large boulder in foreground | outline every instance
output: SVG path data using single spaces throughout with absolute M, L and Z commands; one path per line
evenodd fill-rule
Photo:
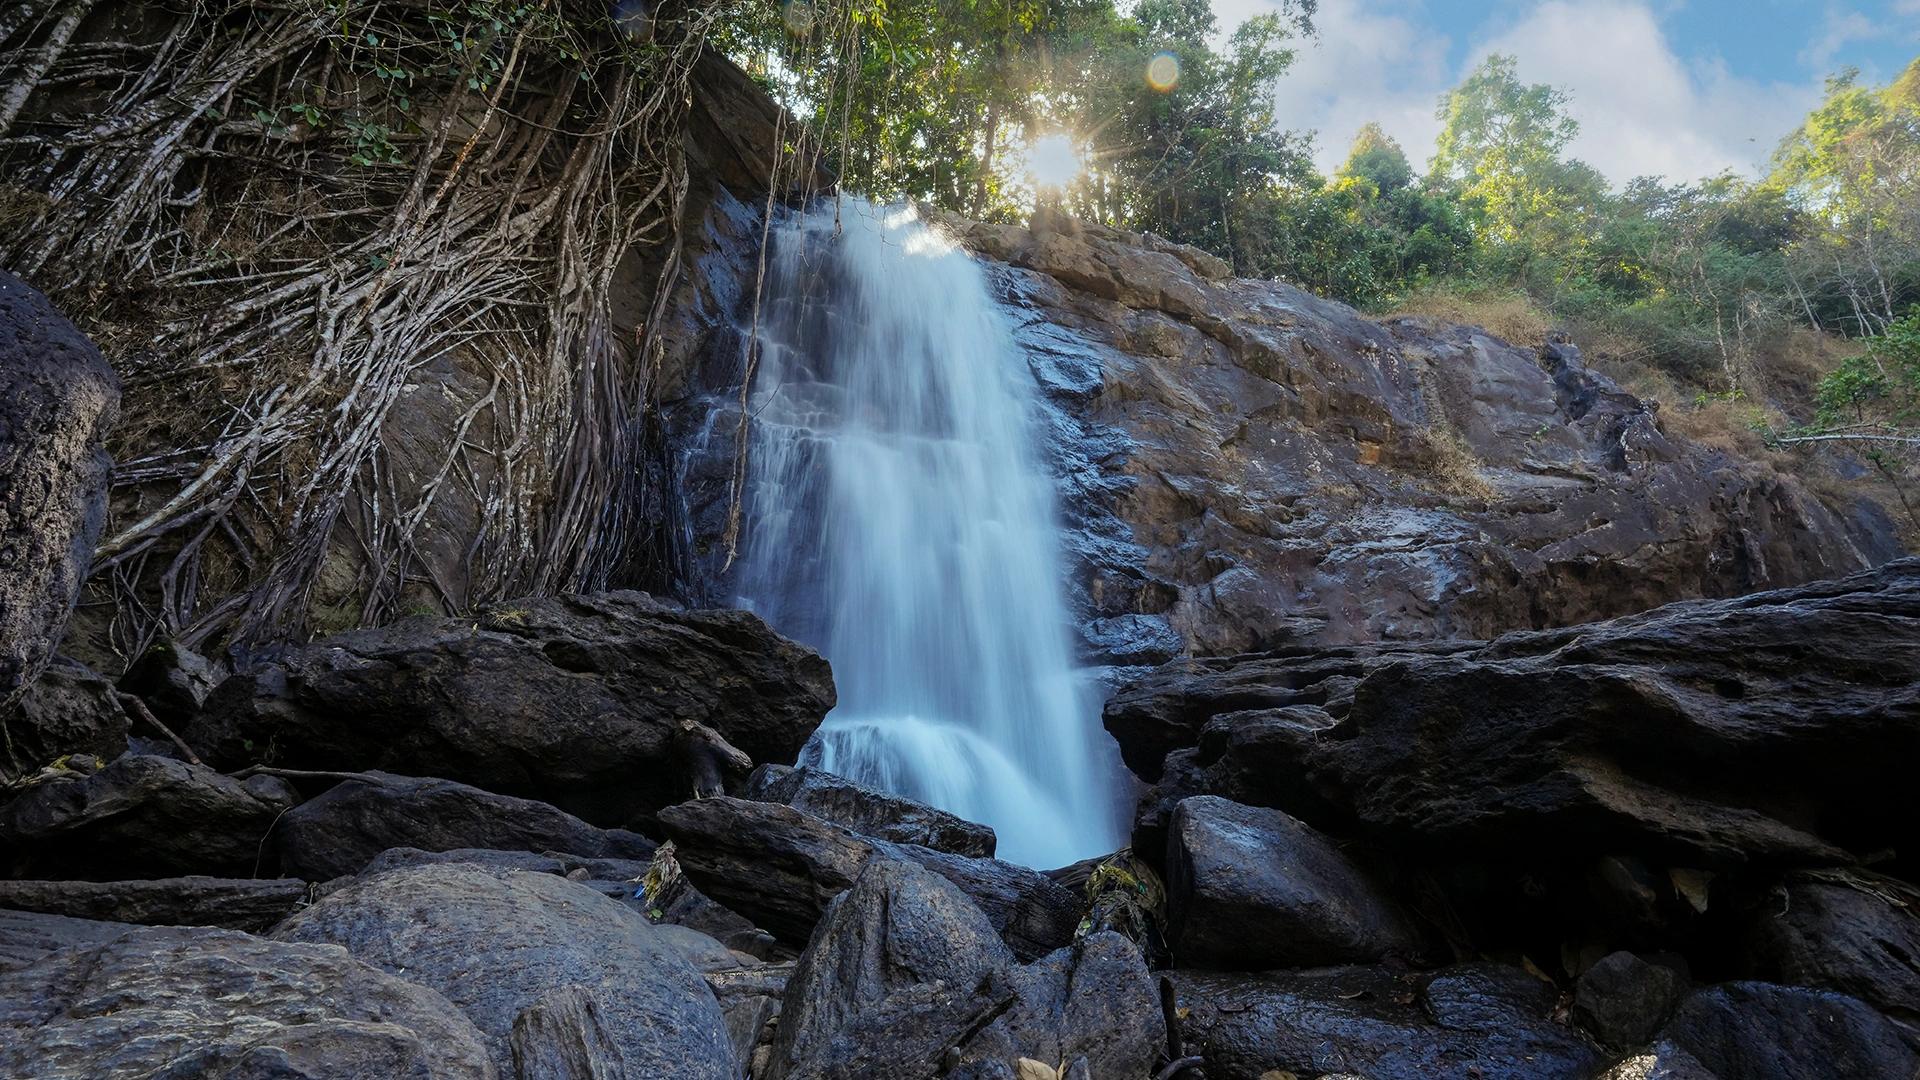
M 1131 943 L 1114 933 L 1098 933 L 1025 966 L 1018 965 L 987 919 L 953 883 L 911 862 L 876 858 L 865 867 L 851 888 L 833 901 L 786 984 L 779 1024 L 764 1075 L 777 1080 L 883 1075 L 898 1080 L 934 1080 L 937 1076 L 1009 1076 L 1021 1058 L 1064 1066 L 1083 1059 L 1089 1076 L 1148 1076 L 1163 1041 L 1159 1009 L 1144 962 Z
M 244 877 L 257 873 L 268 850 L 267 838 L 277 818 L 298 800 L 284 780 L 264 775 L 238 780 L 205 767 L 165 757 L 128 754 L 90 775 L 70 775 L 37 783 L 0 808 L 0 849 L 9 858 L 13 876 L 107 880 L 198 874 Z
M 715 995 L 671 943 L 638 913 L 586 886 L 550 874 L 493 870 L 461 863 L 398 868 L 356 880 L 288 919 L 273 934 L 277 940 L 341 945 L 366 964 L 440 992 L 478 1026 L 500 1075 L 567 1076 L 563 1064 L 546 1058 L 569 1048 L 624 1064 L 629 1075 L 685 1077 L 689 1080 L 731 1080 L 739 1074 Z
M 1202 1055 L 1208 1080 L 1268 1080 L 1275 1076 L 1362 1076 L 1372 1080 L 1429 1080 L 1436 1077 L 1472 1077 L 1478 1080 L 1585 1080 L 1597 1071 L 1602 1057 L 1593 1045 L 1552 1016 L 1558 995 L 1553 986 L 1516 968 L 1472 963 L 1435 973 L 1394 975 L 1377 968 L 1339 968 L 1251 975 L 1175 972 L 1172 976 L 1185 1017 L 1180 1026 L 1189 1052 Z
M 273 832 L 283 872 L 315 881 L 359 872 L 383 852 L 397 847 L 439 852 L 468 848 L 532 852 L 553 851 L 582 857 L 639 860 L 649 859 L 655 846 L 643 836 L 620 829 L 601 829 L 544 803 L 497 794 L 448 780 L 402 776 L 374 771 L 340 784 L 286 813 Z
M 118 380 L 97 349 L 37 291 L 10 274 L 0 270 L 0 553 L 0 718 L 51 659 L 71 615 L 106 520 L 111 463 L 103 442 L 117 415 L 120 393 Z
M 279 660 L 224 680 L 183 735 L 207 760 L 233 768 L 264 757 L 279 765 L 311 769 L 378 770 L 443 777 L 501 793 L 539 799 L 600 824 L 619 825 L 690 795 L 708 747 L 688 738 L 682 722 L 705 726 L 757 762 L 791 762 L 835 700 L 830 669 L 817 654 L 772 632 L 758 617 L 743 611 L 687 610 L 640 593 L 620 592 L 508 602 L 489 606 L 472 618 L 413 618 L 388 627 L 355 631 L 287 650 Z
M 440 994 L 407 980 L 374 970 L 336 946 L 278 943 L 231 931 L 150 927 L 125 933 L 105 942 L 56 952 L 0 976 L 0 1026 L 10 1033 L 0 1044 L 0 1075 L 75 1080 L 112 1076 L 330 1078 L 339 1077 L 416 1077 L 422 1080 L 492 1080 L 498 1075 L 473 1024 Z
M 658 824 L 676 845 L 679 864 L 697 889 L 779 937 L 794 942 L 805 942 L 835 896 L 850 887 L 870 861 L 890 859 L 918 864 L 959 886 L 1020 958 L 1038 957 L 1070 941 L 1081 915 L 1081 903 L 1070 891 L 1035 870 L 998 860 L 969 858 L 927 848 L 861 837 L 844 828 L 785 805 L 724 797 L 696 800 L 661 811 Z
M 1634 616 L 1560 630 L 1508 634 L 1491 642 L 1401 647 L 1374 646 L 1169 664 L 1114 697 L 1105 716 L 1134 770 L 1154 781 L 1176 769 L 1184 795 L 1211 791 L 1241 802 L 1280 807 L 1311 821 L 1337 818 L 1431 858 L 1522 851 L 1562 859 L 1635 851 L 1673 866 L 1719 869 L 1755 863 L 1835 863 L 1877 851 L 1920 851 L 1920 823 L 1909 806 L 1910 763 L 1920 756 L 1920 560 L 1909 559 L 1839 580 L 1725 601 L 1678 603 Z
M 786 804 L 867 837 L 928 848 L 974 858 L 992 858 L 996 847 L 996 834 L 990 828 L 912 799 L 876 789 L 813 766 L 760 765 L 747 780 L 746 798 Z
M 1258 971 L 1363 961 L 1418 952 L 1420 941 L 1405 917 L 1377 884 L 1325 837 L 1281 811 L 1240 805 L 1212 795 L 1183 800 L 1175 811 L 1167 859 L 1168 941 L 1175 965 L 1220 970 Z

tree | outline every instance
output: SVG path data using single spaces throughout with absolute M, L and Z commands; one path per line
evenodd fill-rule
M 1412 167 L 1400 145 L 1383 131 L 1378 122 L 1367 122 L 1355 136 L 1348 157 L 1335 178 L 1356 178 L 1366 180 L 1383 196 L 1392 195 L 1411 186 L 1414 174 Z
M 1442 100 L 1436 116 L 1444 123 L 1430 171 L 1434 183 L 1456 185 L 1464 202 L 1475 208 L 1482 227 L 1491 239 L 1504 242 L 1516 239 L 1524 222 L 1541 213 L 1554 211 L 1559 187 L 1571 181 L 1588 187 L 1591 177 L 1570 175 L 1559 154 L 1578 132 L 1578 123 L 1564 112 L 1569 98 L 1564 92 L 1543 84 L 1522 84 L 1513 57 L 1495 54 Z

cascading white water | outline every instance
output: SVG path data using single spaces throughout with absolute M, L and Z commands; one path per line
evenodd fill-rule
M 1109 750 L 1098 723 L 1098 701 L 1072 663 L 1054 492 L 1034 447 L 1030 421 L 1037 388 L 976 263 L 906 210 L 845 199 L 837 222 L 833 206 L 794 216 L 777 234 L 765 282 L 739 583 L 743 600 L 783 631 L 819 648 L 833 664 L 840 702 L 809 748 L 823 768 L 933 804 L 996 828 L 1002 858 L 1050 867 L 1111 850 L 1116 842 Z

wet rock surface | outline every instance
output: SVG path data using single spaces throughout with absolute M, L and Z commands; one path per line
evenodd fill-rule
M 120 383 L 98 350 L 43 295 L 9 273 L 0 270 L 0 550 L 6 553 L 0 568 L 0 717 L 5 717 L 22 692 L 36 679 L 58 647 L 105 525 L 112 464 L 104 448 L 105 437 L 118 416 Z M 45 761 L 7 762 L 9 769 L 38 767 Z
M 1244 806 L 1217 797 L 1203 796 L 1183 800 L 1174 812 L 1167 862 L 1169 941 L 1175 965 L 1252 971 L 1364 961 L 1419 952 L 1419 938 L 1395 903 L 1328 839 L 1282 811 Z
M 1859 1000 L 1836 992 L 1753 982 L 1740 982 L 1705 988 L 1687 997 L 1661 1035 L 1661 1041 L 1681 1049 L 1720 1080 L 1765 1080 L 1793 1076 L 1912 1077 L 1920 1068 L 1920 1039 L 1911 1028 L 1903 1028 Z
M 18 776 L 49 764 L 66 755 L 87 754 L 106 761 L 126 751 L 130 726 L 126 710 L 116 698 L 113 684 L 79 663 L 56 656 L 18 696 L 12 706 L 0 706 L 0 727 L 4 727 L 4 738 L 0 738 L 0 774 Z
M 679 724 L 684 719 L 706 726 L 756 762 L 790 762 L 834 702 L 830 670 L 816 653 L 777 635 L 746 611 L 691 611 L 638 593 L 605 593 L 493 605 L 471 619 L 415 618 L 381 629 L 356 631 L 286 650 L 279 660 L 224 681 L 182 735 L 213 763 L 236 767 L 270 751 L 274 764 L 307 769 L 377 769 L 456 780 L 495 792 L 539 799 L 602 825 L 621 825 L 691 795 L 699 766 Z
M 736 1074 L 730 1045 L 714 995 L 683 958 L 642 916 L 584 886 L 553 875 L 451 864 L 390 870 L 355 882 L 291 917 L 273 932 L 276 940 L 339 945 L 370 965 L 442 993 L 477 1026 L 501 1075 L 515 1076 L 516 1062 L 537 1061 L 533 1075 L 594 1075 L 566 1072 L 561 1061 L 612 1058 L 639 1075 L 726 1079 Z
M 997 840 L 992 829 L 904 797 L 883 792 L 814 767 L 763 765 L 750 776 L 744 793 L 748 798 L 785 804 L 868 837 L 897 843 L 912 844 L 966 857 L 992 858 Z
M 589 858 L 648 859 L 655 845 L 640 835 L 619 829 L 603 830 L 543 803 L 500 795 L 447 780 L 403 776 L 373 771 L 363 780 L 347 780 L 291 810 L 275 825 L 274 840 L 284 872 L 315 881 L 359 872 L 383 852 L 393 848 L 445 851 L 463 848 L 560 852 Z
M 1763 891 L 1747 912 L 1739 950 L 1750 973 L 1775 982 L 1838 990 L 1912 1022 L 1920 1021 L 1920 890 L 1895 879 L 1867 873 L 1809 872 Z
M 0 1025 L 11 1033 L 0 1045 L 0 1075 L 83 1080 L 105 1076 L 420 1077 L 424 1080 L 471 1080 L 496 1077 L 476 1028 L 441 994 L 363 964 L 338 947 L 279 943 L 231 931 L 146 927 L 105 942 L 56 952 L 0 976 Z

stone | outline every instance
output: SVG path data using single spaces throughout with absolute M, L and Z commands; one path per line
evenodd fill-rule
M 62 914 L 0 908 L 0 972 L 25 966 L 48 954 L 72 947 L 90 945 L 111 940 L 136 928 L 128 924 L 67 916 Z
M 870 838 L 915 845 L 973 858 L 992 858 L 997 840 L 992 829 L 908 798 L 874 789 L 812 766 L 761 765 L 749 778 L 744 795 L 750 799 L 786 804 Z
M 272 934 L 278 940 L 341 945 L 364 963 L 440 992 L 475 1023 L 501 1076 L 524 1067 L 541 1076 L 595 1075 L 566 1072 L 567 1062 L 621 1061 L 631 1074 L 729 1080 L 738 1075 L 720 1010 L 705 982 L 643 916 L 587 887 L 554 875 L 450 863 L 389 870 L 348 884 L 285 920 Z
M 127 924 L 205 926 L 256 932 L 271 928 L 308 897 L 309 883 L 298 879 L 230 879 L 199 876 L 117 881 L 0 881 L 0 907 Z
M 600 825 L 628 825 L 691 794 L 694 769 L 681 753 L 680 721 L 690 720 L 714 730 L 756 762 L 791 762 L 835 700 L 829 667 L 815 652 L 776 635 L 751 612 L 687 610 L 640 593 L 620 592 L 506 602 L 483 607 L 474 618 L 417 617 L 289 648 L 279 659 L 222 681 L 183 736 L 212 763 L 235 768 L 266 756 L 283 767 L 322 770 L 374 770 L 441 777 L 495 792 L 546 802 Z
M 1751 975 L 1779 983 L 1826 988 L 1856 997 L 1907 1022 L 1920 1021 L 1920 889 L 1895 879 L 1853 870 L 1799 874 L 1765 892 L 1745 916 L 1738 952 Z
M 380 853 L 397 846 L 438 852 L 466 848 L 561 852 L 575 856 L 643 861 L 650 857 L 655 845 L 643 837 L 620 829 L 600 829 L 545 803 L 496 794 L 449 780 L 403 776 L 373 771 L 368 781 L 347 780 L 293 809 L 282 818 L 273 833 L 283 873 L 316 881 L 359 872 Z
M 1012 1075 L 1022 1059 L 1066 1062 L 1086 1057 L 1095 1076 L 1145 1076 L 1164 1042 L 1159 1009 L 1144 962 L 1132 944 L 1117 934 L 1101 932 L 1022 967 L 985 917 L 952 882 L 909 862 L 875 858 L 864 868 L 854 886 L 833 901 L 788 981 L 765 1075 L 780 1078 L 880 1075 L 902 1080 L 924 1077 Z
M 1175 964 L 1180 967 L 1251 971 L 1357 962 L 1419 951 L 1419 938 L 1395 904 L 1368 875 L 1323 836 L 1281 811 L 1243 806 L 1215 796 L 1197 796 L 1177 804 L 1167 856 L 1168 940 Z
M 1586 1039 L 1550 1018 L 1557 996 L 1552 986 L 1519 970 L 1491 964 L 1471 964 L 1427 974 L 1392 974 L 1382 969 L 1351 967 L 1251 975 L 1173 971 L 1179 1004 L 1188 1011 L 1181 1025 L 1187 1051 L 1202 1056 L 1208 1080 L 1271 1080 L 1275 1076 L 1317 1077 L 1330 1073 L 1348 1073 L 1374 1080 L 1423 1080 L 1442 1076 L 1497 1080 L 1587 1080 L 1601 1065 L 1600 1055 Z
M 492 1080 L 498 1075 L 473 1024 L 441 995 L 414 983 L 373 969 L 336 946 L 274 942 L 231 931 L 193 928 L 138 928 L 103 942 L 52 952 L 34 963 L 0 974 L 0 1025 L 10 1033 L 0 1044 L 0 1075 L 79 1080 L 108 1076 L 196 1076 L 301 1078 L 416 1076 L 424 1080 Z
M 119 680 L 119 688 L 141 698 L 161 722 L 179 730 L 190 722 L 221 679 L 222 673 L 214 663 L 190 649 L 171 640 L 163 639 L 154 643 L 133 660 Z
M 1618 951 L 1604 957 L 1580 975 L 1576 983 L 1571 1015 L 1575 1022 L 1604 1046 L 1620 1049 L 1641 1045 L 1653 1038 L 1686 992 L 1686 979 L 1668 966 L 1650 963 L 1627 951 Z
M 1568 862 L 1627 852 L 1666 866 L 1716 871 L 1756 864 L 1818 865 L 1851 861 L 1853 855 L 1920 846 L 1914 815 L 1906 812 L 1904 765 L 1920 747 L 1920 560 L 1906 559 L 1849 578 L 1724 601 L 1691 601 L 1584 627 L 1510 634 L 1490 642 L 1284 651 L 1265 656 L 1169 664 L 1114 697 L 1105 716 L 1131 767 L 1158 781 L 1171 749 L 1202 744 L 1181 784 L 1189 794 L 1222 789 L 1237 800 L 1279 807 L 1310 821 L 1338 818 L 1421 859 L 1477 858 L 1496 851 L 1543 851 Z M 1230 729 L 1261 727 L 1247 743 L 1207 733 L 1216 722 Z M 1303 704 L 1323 710 L 1331 723 L 1300 723 Z M 1290 708 L 1295 720 L 1267 724 Z
M 1684 1000 L 1660 1037 L 1689 1054 L 1717 1080 L 1774 1080 L 1785 1077 L 1913 1077 L 1920 1068 L 1920 1039 L 1858 999 L 1832 991 L 1753 982 L 1733 982 L 1697 990 Z
M 89 776 L 58 778 L 34 785 L 0 809 L 0 838 L 9 850 L 12 876 L 110 881 L 140 877 L 204 873 L 240 877 L 254 875 L 268 851 L 268 834 L 276 819 L 298 801 L 286 782 L 263 775 L 240 781 L 201 766 L 170 758 L 129 754 Z
M 974 859 L 920 847 L 858 837 L 846 829 L 785 805 L 722 797 L 684 803 L 659 812 L 659 825 L 674 843 L 681 869 L 701 892 L 786 941 L 805 942 L 833 898 L 851 886 L 870 859 L 877 857 L 915 862 L 952 881 L 980 908 L 1013 950 L 1024 960 L 1040 956 L 1070 941 L 1082 910 L 1072 893 L 1037 871 L 992 859 Z
M 50 661 L 62 638 L 105 525 L 112 464 L 103 446 L 117 416 L 120 397 L 119 381 L 96 347 L 41 294 L 8 272 L 0 271 L 0 716 L 4 716 Z
M 107 761 L 127 751 L 130 723 L 125 709 L 116 698 L 114 686 L 82 664 L 56 656 L 47 663 L 36 680 L 20 692 L 11 706 L 0 706 L 0 778 L 23 776 L 66 755 L 86 753 Z

